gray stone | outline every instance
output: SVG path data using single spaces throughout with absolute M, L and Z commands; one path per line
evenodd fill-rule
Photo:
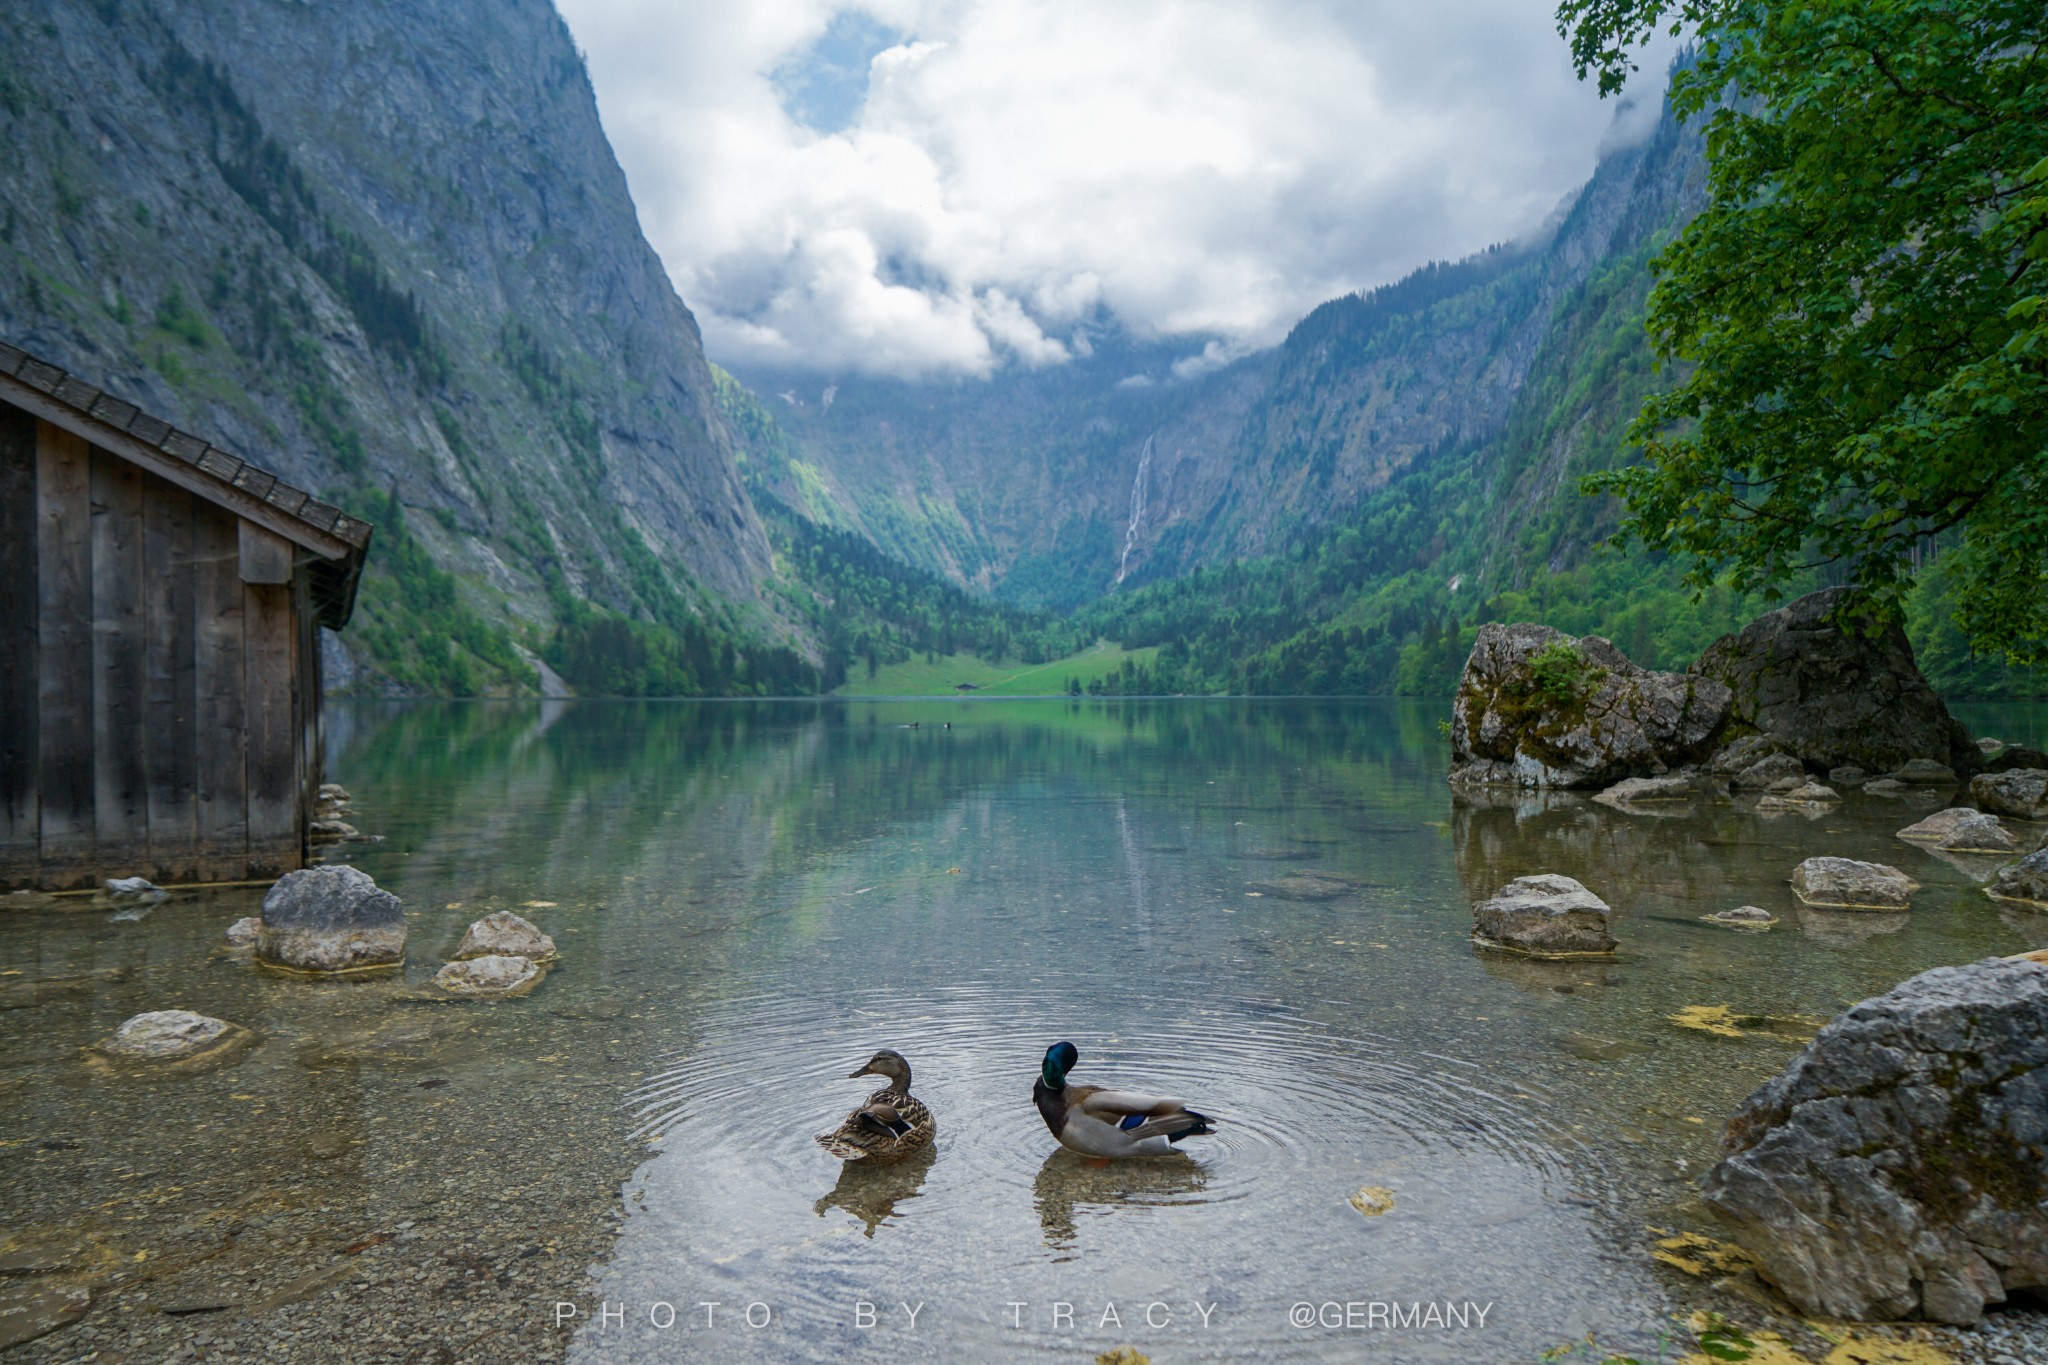
M 1738 789 L 1767 789 L 1779 782 L 1789 782 L 1793 787 L 1806 780 L 1806 767 L 1800 760 L 1788 754 L 1778 753 L 1764 757 L 1740 771 L 1733 779 L 1733 785 Z
M 1707 922 L 1723 926 L 1747 929 L 1766 929 L 1778 923 L 1777 917 L 1761 907 L 1751 906 L 1742 906 L 1716 911 L 1701 917 Z
M 254 946 L 260 937 L 261 919 L 252 916 L 243 918 L 230 925 L 226 932 L 225 937 L 230 945 L 238 948 Z
M 1971 780 L 1971 796 L 1978 807 L 1987 812 L 2029 821 L 2048 821 L 2048 769 L 2014 769 L 1998 772 L 1981 774 Z
M 1909 908 L 1910 894 L 1918 885 L 1897 869 L 1885 865 L 1837 857 L 1813 857 L 1802 862 L 1792 875 L 1791 885 L 1798 898 L 1807 905 L 1844 909 L 1901 910 Z
M 1954 720 L 1918 670 L 1903 629 L 1895 622 L 1872 634 L 1859 629 L 1843 630 L 1831 617 L 1848 600 L 1845 588 L 1807 595 L 1714 642 L 1690 668 L 1694 675 L 1719 681 L 1730 689 L 1729 737 L 1753 733 L 1772 737 L 1788 752 L 1822 769 L 1851 764 L 1873 771 L 1889 771 L 1915 758 L 1936 758 L 1964 771 L 1975 768 L 1979 755 L 1965 728 Z
M 1764 758 L 1784 752 L 1783 746 L 1775 739 L 1767 735 L 1749 734 L 1734 738 L 1721 746 L 1707 762 L 1707 771 L 1720 776 L 1733 777 Z
M 1967 1325 L 2015 1291 L 2048 1286 L 2048 964 L 1990 958 L 1967 966 L 1935 968 L 1854 1007 L 1826 1026 L 1783 1073 L 1752 1094 L 1734 1114 L 1723 1142 L 1725 1157 L 1702 1180 L 1702 1198 L 1758 1260 L 1762 1273 L 1806 1315 L 1852 1320 L 1918 1317 Z
M 97 1045 L 101 1052 L 113 1057 L 136 1060 L 178 1060 L 209 1050 L 226 1040 L 235 1026 L 224 1021 L 181 1008 L 143 1013 L 132 1017 Z
M 2003 741 L 1989 736 L 1982 736 L 1975 741 L 1980 752 L 1988 757 L 1996 754 L 2005 747 Z
M 1690 778 L 1675 776 L 1628 778 L 1600 792 L 1593 799 L 1609 805 L 1622 806 L 1639 802 L 1657 802 L 1686 800 L 1695 795 L 1698 789 Z
M 1474 940 L 1482 945 L 1539 957 L 1611 956 L 1618 943 L 1608 932 L 1609 905 L 1573 878 L 1552 874 L 1518 877 L 1488 899 L 1474 904 Z
M 1891 775 L 1894 779 L 1907 785 L 1954 786 L 1959 780 L 1955 771 L 1945 764 L 1925 759 L 1915 759 L 1902 765 Z
M 1628 777 L 1661 775 L 1710 752 L 1727 707 L 1726 688 L 1709 680 L 1646 670 L 1631 662 L 1609 642 L 1593 635 L 1578 640 L 1543 625 L 1482 625 L 1461 679 L 1452 717 L 1453 783 L 1551 787 L 1604 787 Z M 1546 669 L 1538 659 L 1561 659 L 1565 667 Z
M 1828 774 L 1828 780 L 1838 786 L 1859 786 L 1868 780 L 1869 774 L 1862 768 L 1852 765 L 1841 765 L 1831 769 Z
M 311 841 L 316 843 L 347 842 L 359 839 L 361 834 L 354 826 L 340 819 L 328 817 L 310 820 L 308 828 Z
M 2016 849 L 2017 843 L 1995 816 L 1987 815 L 1967 807 L 1953 807 L 1935 813 L 1898 832 L 1897 838 L 1953 851 L 1968 852 L 2010 852 Z
M 1982 770 L 1989 772 L 2001 772 L 2030 769 L 2048 769 L 2048 753 L 2021 746 L 2009 745 L 2002 748 L 1997 755 L 1983 763 Z
M 435 984 L 455 994 L 467 996 L 514 996 L 526 994 L 538 981 L 540 969 L 532 960 L 516 955 L 490 955 L 448 963 L 435 975 Z
M 1868 782 L 1861 788 L 1866 795 L 1893 797 L 1904 795 L 1909 789 L 1906 785 L 1888 777 Z
M 2000 870 L 1986 892 L 1994 898 L 2024 902 L 2048 908 L 2048 848 L 2044 848 Z
M 1775 788 L 1759 800 L 1758 808 L 1764 810 L 1776 809 L 1813 810 L 1838 802 L 1841 798 L 1832 789 L 1810 780 L 1782 790 Z
M 328 973 L 394 965 L 403 960 L 407 929 L 400 901 L 359 870 L 343 864 L 291 871 L 273 886 L 263 901 L 258 947 L 259 959 L 273 964 L 305 971 Z
M 127 878 L 106 879 L 103 885 L 105 894 L 114 899 L 141 898 L 160 900 L 164 898 L 166 893 L 143 876 L 136 876 Z
M 457 960 L 499 955 L 523 957 L 535 962 L 553 961 L 558 954 L 554 940 L 523 917 L 510 911 L 497 911 L 472 923 L 455 953 Z

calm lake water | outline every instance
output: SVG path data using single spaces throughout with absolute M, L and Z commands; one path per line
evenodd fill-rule
M 329 766 L 378 842 L 340 851 L 407 903 L 413 932 L 404 976 L 334 987 L 262 976 L 216 946 L 261 890 L 181 893 L 139 920 L 64 897 L 0 916 L 4 1122 L 0 1217 L 87 1231 L 117 1258 L 179 1239 L 226 1207 L 291 1219 L 313 1208 L 332 1237 L 277 1233 L 270 1258 L 314 1264 L 361 1231 L 405 1229 L 361 1263 L 427 1238 L 510 1250 L 492 1291 L 525 1349 L 582 1360 L 1082 1359 L 1124 1343 L 1164 1360 L 1521 1361 L 1592 1332 L 1604 1348 L 1649 1350 L 1689 1287 L 1647 1254 L 1658 1230 L 1714 1230 L 1691 1196 L 1728 1109 L 1787 1061 L 1814 1023 L 1927 967 L 2048 945 L 2048 921 L 1978 893 L 1991 869 L 1928 854 L 1893 834 L 1949 797 L 1860 798 L 1812 819 L 1719 802 L 1661 815 L 1623 814 L 1576 796 L 1452 798 L 1436 702 L 943 700 L 918 702 L 345 704 L 334 709 Z M 1219 1121 L 1181 1160 L 1094 1165 L 1059 1151 L 1028 1098 L 1040 1055 L 1062 1037 L 1081 1049 L 1076 1078 L 1177 1093 Z M 1471 946 L 1469 902 L 1534 871 L 1574 875 L 1616 907 L 1614 963 L 1527 963 Z M 224 1071 L 146 1083 L 91 1074 L 77 1051 L 138 1010 L 178 1005 L 248 1023 L 264 1043 Z M 873 1086 L 847 1074 L 880 1045 L 904 1051 L 942 1128 L 931 1154 L 893 1170 L 846 1170 L 812 1143 Z M 437 1004 L 427 982 L 472 918 L 513 907 L 556 935 L 564 961 L 523 1001 Z M 1889 861 L 1924 883 L 1909 915 L 1800 911 L 1784 879 L 1815 853 Z M 256 1309 L 276 1296 L 269 1266 L 225 1259 L 131 1292 Z M 447 1319 L 452 1255 L 364 1283 L 431 1337 Z M 1963 708 L 1976 731 L 2040 745 L 2048 707 Z M 1671 1016 L 1703 1004 L 1753 1018 L 1736 1038 L 1680 1026 Z M 1750 903 L 1783 917 L 1768 934 L 1714 928 L 1699 916 Z M 103 1210 L 132 1179 L 172 1193 L 119 1218 Z M 1392 1208 L 1368 1217 L 1348 1201 L 1371 1186 Z

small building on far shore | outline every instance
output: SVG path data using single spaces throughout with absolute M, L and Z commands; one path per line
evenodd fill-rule
M 350 619 L 371 526 L 15 347 L 0 342 L 0 819 L 0 890 L 78 888 L 137 874 L 161 884 L 267 879 L 306 865 L 309 826 L 323 766 L 319 627 L 339 629 Z

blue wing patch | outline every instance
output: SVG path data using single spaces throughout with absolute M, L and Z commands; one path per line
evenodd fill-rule
M 1146 1116 L 1141 1114 L 1130 1114 L 1121 1119 L 1117 1125 L 1120 1130 L 1132 1130 L 1146 1121 Z

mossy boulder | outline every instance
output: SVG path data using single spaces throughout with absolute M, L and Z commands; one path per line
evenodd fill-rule
M 1600 636 L 1573 638 L 1544 625 L 1483 625 L 1461 679 L 1452 722 L 1454 784 L 1580 788 L 1605 787 L 1631 777 L 1661 776 L 1711 753 L 1728 706 L 1727 689 L 1714 681 L 1642 669 Z
M 2048 1288 L 2048 963 L 1988 958 L 1968 966 L 1935 968 L 1852 1008 L 1826 1026 L 1784 1072 L 1751 1095 L 1735 1112 L 1723 1141 L 1724 1158 L 1702 1179 L 1702 1197 L 1759 1263 L 1760 1272 L 1805 1314 L 1839 1320 L 1921 1318 L 1967 1325 L 2015 1291 Z

